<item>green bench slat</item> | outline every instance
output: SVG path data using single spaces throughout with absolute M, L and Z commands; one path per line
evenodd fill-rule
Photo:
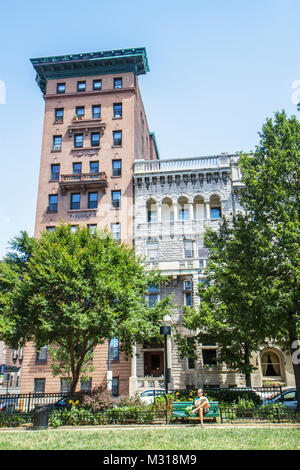
M 172 415 L 174 417 L 197 418 L 199 419 L 199 415 L 191 416 L 190 416 L 185 413 L 185 409 L 189 406 L 192 406 L 194 402 L 190 401 L 186 402 L 173 402 L 173 406 Z M 208 413 L 204 415 L 205 418 L 214 417 L 219 417 L 219 403 L 217 402 L 210 402 L 210 409 Z

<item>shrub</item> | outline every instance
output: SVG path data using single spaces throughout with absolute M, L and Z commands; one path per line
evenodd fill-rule
M 82 406 L 85 408 L 91 409 L 96 412 L 97 411 L 111 409 L 114 405 L 116 401 L 111 395 L 111 392 L 101 386 L 99 386 L 92 389 L 90 395 L 85 395 L 82 400 Z

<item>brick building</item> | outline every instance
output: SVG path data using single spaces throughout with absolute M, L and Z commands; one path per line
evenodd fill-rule
M 45 106 L 35 229 L 35 238 L 44 230 L 52 230 L 62 221 L 70 224 L 75 231 L 77 226 L 88 225 L 91 230 L 95 228 L 110 230 L 118 240 L 132 246 L 133 234 L 133 164 L 136 159 L 156 160 L 158 156 L 154 134 L 150 133 L 139 87 L 139 75 L 146 74 L 149 69 L 145 48 L 138 48 L 30 59 L 36 72 L 36 81 L 43 95 Z M 38 391 L 55 392 L 67 388 L 66 382 L 52 376 L 46 347 L 38 353 L 30 343 L 24 349 L 21 385 L 21 392 Z M 111 344 L 111 359 L 112 381 L 115 394 L 128 393 L 131 363 L 119 356 L 117 340 Z M 108 344 L 96 347 L 93 360 L 95 371 L 92 375 L 90 387 L 106 382 L 108 363 Z

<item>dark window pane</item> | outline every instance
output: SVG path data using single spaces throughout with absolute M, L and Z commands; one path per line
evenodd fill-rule
M 114 88 L 122 88 L 122 78 L 114 78 Z
M 74 139 L 74 147 L 77 148 L 82 147 L 83 145 L 83 134 L 75 134 Z
M 66 84 L 64 83 L 58 83 L 57 86 L 57 93 L 65 93 L 66 89 Z
M 112 191 L 112 206 L 116 208 L 119 208 L 120 206 L 121 191 Z
M 100 133 L 92 133 L 91 136 L 91 146 L 99 146 L 100 144 Z
M 99 162 L 90 162 L 90 173 L 98 173 L 99 171 Z
M 119 358 L 119 339 L 117 338 L 112 338 L 109 342 L 109 356 L 110 360 L 118 360 Z
M 53 150 L 55 151 L 59 151 L 61 150 L 62 142 L 62 137 L 60 136 L 53 136 Z
M 118 377 L 114 377 L 113 379 L 112 377 L 112 396 L 116 397 L 119 396 L 119 379 Z
M 34 381 L 34 393 L 44 393 L 45 391 L 45 379 L 43 378 L 35 378 Z
M 210 213 L 211 219 L 216 219 L 221 218 L 221 208 L 211 208 Z
M 80 163 L 73 163 L 73 174 L 81 174 L 82 170 L 82 164 Z
M 49 205 L 48 210 L 51 212 L 57 212 L 58 195 L 49 195 Z
M 72 194 L 71 195 L 71 202 L 70 206 L 71 210 L 75 210 L 80 209 L 80 194 L 78 193 L 74 193 Z
M 98 194 L 97 192 L 95 193 L 89 193 L 88 198 L 88 209 L 97 208 L 98 204 Z
M 84 117 L 85 111 L 85 110 L 84 106 L 79 106 L 81 107 L 76 107 L 76 115 L 79 119 L 80 118 Z
M 81 82 L 77 82 L 77 91 L 85 91 L 86 89 L 86 82 L 84 81 L 79 81 Z
M 60 164 L 52 164 L 51 167 L 51 180 L 58 181 L 59 179 L 60 168 Z
M 206 365 L 216 365 L 217 363 L 216 350 L 214 349 L 202 349 L 203 364 Z
M 101 116 L 101 106 L 99 105 L 93 105 L 92 108 L 92 115 L 93 119 L 99 119 Z
M 100 90 L 102 87 L 102 82 L 99 78 L 99 80 L 93 80 L 93 90 Z
M 58 122 L 63 122 L 64 110 L 63 108 L 58 108 L 56 109 L 55 110 L 55 121 Z
M 114 117 L 122 117 L 122 103 L 115 103 L 113 106 L 113 111 Z
M 122 131 L 113 131 L 113 145 L 122 145 Z

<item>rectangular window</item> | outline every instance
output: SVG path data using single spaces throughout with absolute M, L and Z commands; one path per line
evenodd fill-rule
M 99 146 L 100 144 L 100 133 L 98 132 L 94 132 L 92 133 L 91 134 L 91 146 L 96 147 L 94 146 Z
M 45 391 L 45 378 L 35 378 L 34 381 L 34 393 L 44 393 Z
M 83 119 L 85 114 L 85 107 L 83 106 L 78 106 L 75 108 L 75 112 L 76 116 L 80 119 Z
M 86 90 L 86 82 L 84 81 L 78 81 L 77 84 L 77 90 L 78 92 L 82 92 Z
M 192 293 L 190 292 L 185 292 L 184 295 L 184 302 L 185 306 L 187 306 L 191 307 L 192 305 Z
M 88 224 L 87 226 L 89 231 L 92 233 L 93 233 L 95 232 L 97 228 L 97 224 Z
M 90 162 L 90 173 L 96 174 L 99 173 L 99 162 L 97 161 L 95 162 Z
M 122 144 L 122 131 L 113 131 L 113 145 L 116 146 L 121 146 Z
M 119 360 L 119 339 L 117 338 L 112 338 L 109 342 L 109 356 L 110 360 Z
M 48 198 L 49 201 L 48 212 L 57 212 L 58 200 L 58 195 L 49 195 Z
M 112 176 L 116 177 L 120 177 L 121 176 L 122 166 L 122 161 L 120 160 L 113 160 L 112 163 Z
M 192 258 L 193 256 L 193 242 L 190 240 L 184 240 L 184 258 Z
M 77 148 L 83 147 L 83 134 L 75 134 L 74 137 L 74 147 Z
M 64 83 L 57 83 L 57 87 L 56 89 L 57 93 L 65 93 L 66 89 L 66 84 Z
M 147 242 L 147 256 L 149 260 L 157 260 L 158 258 L 158 243 L 156 242 Z
M 98 193 L 96 192 L 89 192 L 88 195 L 88 208 L 90 209 L 97 208 L 98 206 Z
M 40 350 L 36 352 L 36 363 L 46 363 L 47 361 L 47 346 L 45 346 L 40 349 Z
M 57 181 L 59 180 L 60 168 L 60 164 L 51 164 L 51 180 L 53 181 Z
M 120 208 L 121 195 L 121 191 L 111 191 L 112 202 L 112 206 L 115 208 Z
M 112 396 L 114 397 L 118 397 L 119 395 L 119 377 L 113 377 L 112 380 Z
M 116 118 L 121 118 L 122 116 L 122 103 L 114 103 L 113 106 L 113 117 Z
M 53 231 L 55 231 L 55 227 L 53 226 L 46 226 L 46 230 L 50 232 Z
M 71 225 L 71 232 L 74 233 L 77 231 L 79 226 L 77 225 Z
M 102 86 L 102 80 L 100 79 L 95 79 L 97 80 L 93 80 L 93 90 L 101 90 Z
M 217 365 L 217 360 L 216 349 L 202 349 L 203 366 L 204 365 L 212 366 Z
M 80 193 L 72 193 L 71 196 L 70 209 L 73 210 L 79 210 L 80 208 Z
M 188 369 L 195 369 L 195 359 L 193 358 L 188 357 L 187 359 L 187 363 Z M 192 344 L 192 339 L 188 337 L 186 339 L 188 346 Z
M 61 151 L 62 143 L 62 136 L 53 136 L 53 146 L 52 150 L 55 151 Z
M 71 384 L 70 379 L 65 378 L 61 378 L 60 381 L 60 392 L 62 393 L 66 393 L 70 392 L 71 388 Z
M 80 162 L 75 162 L 77 163 L 73 163 L 73 174 L 77 174 L 80 175 L 82 171 L 82 163 Z
M 113 236 L 116 241 L 120 241 L 121 239 L 120 227 L 120 223 L 112 223 L 111 226 L 111 231 Z
M 64 108 L 56 108 L 55 111 L 55 123 L 62 123 L 63 121 L 64 112 Z
M 99 105 L 93 105 L 92 108 L 92 118 L 95 119 L 100 119 L 101 117 L 101 106 Z
M 192 289 L 192 280 L 188 280 L 184 281 L 184 291 L 191 291 Z
M 115 89 L 119 89 L 122 88 L 122 78 L 120 77 L 116 78 L 114 78 L 114 87 Z

